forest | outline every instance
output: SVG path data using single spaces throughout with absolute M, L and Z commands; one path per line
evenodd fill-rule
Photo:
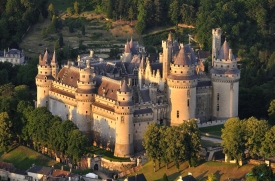
M 275 125 L 275 104 L 273 100 L 275 99 L 275 53 L 274 49 L 275 31 L 275 0 L 233 0 L 229 1 L 225 0 L 77 0 L 79 1 L 72 0 L 67 9 L 68 12 L 77 10 L 77 13 L 88 11 L 92 11 L 105 14 L 105 17 L 112 21 L 121 20 L 131 20 L 135 21 L 134 27 L 137 33 L 141 34 L 145 34 L 151 29 L 157 27 L 161 28 L 169 27 L 173 27 L 177 39 L 181 39 L 182 34 L 178 33 L 181 29 L 178 24 L 194 25 L 192 31 L 194 38 L 199 44 L 200 48 L 204 50 L 211 50 L 211 32 L 213 28 L 221 27 L 223 31 L 222 41 L 226 38 L 235 55 L 239 60 L 239 67 L 241 71 L 241 75 L 239 97 L 239 115 L 240 119 L 247 118 L 253 116 L 259 119 L 267 119 L 271 125 Z M 1 18 L 0 19 L 0 49 L 8 48 L 19 48 L 18 44 L 22 39 L 30 26 L 34 25 L 44 18 L 48 18 L 52 20 L 57 28 L 62 28 L 60 20 L 58 18 L 58 10 L 51 6 L 47 0 L 1 0 L 0 5 Z M 36 72 L 36 60 L 32 60 L 27 66 L 12 66 L 5 64 L 0 64 L 1 84 L 5 84 L 12 82 L 15 86 L 23 84 L 28 85 L 31 89 L 35 89 L 34 79 Z M 182 32 L 190 30 L 183 29 Z

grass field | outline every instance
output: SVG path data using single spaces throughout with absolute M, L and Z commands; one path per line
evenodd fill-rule
M 113 161 L 123 162 L 127 162 L 131 160 L 129 158 L 125 158 L 115 157 L 113 152 L 108 151 L 104 149 L 99 148 L 94 146 L 92 146 L 90 152 L 94 154 L 100 155 L 104 155 L 103 158 Z
M 60 164 L 54 160 L 48 157 L 36 152 L 33 150 L 23 146 L 20 146 L 15 149 L 9 152 L 10 153 L 4 153 L 6 154 L 1 153 L 0 161 L 8 162 L 13 164 L 16 168 L 23 169 L 27 169 L 31 167 L 33 163 L 34 164 L 44 166 L 55 166 L 56 168 L 60 168 Z
M 225 127 L 222 125 L 217 125 L 215 126 L 200 128 L 199 130 L 204 133 L 207 133 L 212 134 L 217 136 L 221 136 L 221 129 Z
M 153 162 L 151 162 L 151 161 L 146 164 L 143 167 L 138 173 L 143 173 L 148 181 L 161 181 L 162 177 L 165 172 L 169 180 L 172 181 L 176 180 L 181 176 L 185 176 L 190 172 L 192 173 L 195 178 L 199 181 L 206 181 L 209 174 L 214 173 L 218 179 L 219 181 L 223 181 L 229 178 L 239 179 L 244 177 L 246 173 L 248 173 L 255 166 L 251 165 L 245 165 L 239 168 L 234 164 L 225 163 L 221 162 L 206 162 L 200 165 L 195 168 L 189 168 L 187 162 L 182 163 L 180 166 L 179 172 L 176 168 L 171 162 L 169 165 L 167 170 L 163 163 L 161 168 L 154 173 L 153 168 Z M 157 168 L 158 169 L 158 165 Z

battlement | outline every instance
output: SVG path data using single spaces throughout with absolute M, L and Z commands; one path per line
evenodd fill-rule
M 110 104 L 115 104 L 117 101 L 114 100 L 100 95 L 96 94 L 93 96 L 95 97 L 95 101 L 97 102 L 101 102 L 103 100 L 105 102 L 112 103 Z
M 174 80 L 168 79 L 168 81 L 167 82 L 169 87 L 174 88 L 186 88 L 184 89 L 189 88 L 196 87 L 198 83 L 197 79 L 191 80 Z
M 50 91 L 49 94 L 50 98 L 56 100 L 65 104 L 69 104 L 70 105 L 75 106 L 77 105 L 77 101 L 76 100 L 73 96 L 74 95 L 64 95 L 60 93 L 54 91 Z
M 65 91 L 72 93 L 76 93 L 74 92 L 78 89 L 74 87 L 69 85 L 65 84 L 62 83 L 57 81 L 53 81 L 53 82 L 52 86 L 62 90 Z
M 221 28 L 214 28 L 216 29 L 212 29 L 212 35 L 221 35 L 222 33 L 222 32 Z

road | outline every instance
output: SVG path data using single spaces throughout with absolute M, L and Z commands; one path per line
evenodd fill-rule
M 214 143 L 220 143 L 223 141 L 221 139 L 204 136 L 201 136 L 201 139 L 204 140 L 210 141 Z

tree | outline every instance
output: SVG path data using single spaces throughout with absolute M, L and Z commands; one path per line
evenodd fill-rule
M 5 152 L 8 151 L 8 147 L 10 146 L 12 142 L 11 137 L 12 139 L 12 135 L 10 129 L 12 126 L 12 124 L 7 112 L 4 112 L 0 113 L 0 139 L 0 149 Z
M 267 121 L 261 120 L 257 120 L 256 118 L 252 117 L 245 121 L 245 145 L 248 150 L 249 150 L 249 154 L 253 157 L 255 157 L 255 155 L 260 156 L 261 145 L 264 141 L 266 132 L 268 132 L 269 128 Z
M 60 47 L 63 47 L 64 43 L 63 40 L 63 36 L 61 32 L 59 35 L 59 43 Z
M 71 22 L 69 25 L 69 32 L 72 33 L 74 32 L 73 25 Z
M 0 70 L 0 85 L 7 84 L 9 81 L 8 74 L 7 70 Z
M 47 34 L 47 30 L 44 26 L 44 28 L 42 28 L 41 34 L 42 38 L 46 38 Z
M 162 20 L 163 15 L 162 11 L 163 11 L 161 0 L 154 0 L 155 14 L 154 21 L 156 26 L 160 24 Z
M 48 17 L 51 21 L 53 15 L 55 15 L 55 10 L 53 4 L 51 3 L 48 7 Z
M 221 145 L 224 147 L 223 152 L 223 153 L 227 155 L 228 159 L 227 161 L 229 161 L 232 159 L 236 159 L 238 165 L 238 161 L 243 158 L 244 153 L 245 149 L 245 145 L 244 136 L 245 129 L 243 121 L 242 121 L 237 118 L 231 118 L 227 120 L 224 125 L 224 129 L 222 129 L 222 136 L 221 134 L 222 141 Z
M 132 6 L 131 6 L 128 11 L 128 18 L 130 19 L 131 23 L 130 23 L 132 26 L 132 19 L 134 18 L 134 14 Z
M 81 31 L 83 36 L 85 35 L 85 26 L 83 24 L 81 27 Z
M 67 14 L 72 15 L 72 8 L 70 7 L 69 6 L 66 10 Z
M 60 48 L 59 40 L 56 40 L 54 44 L 54 49 L 56 50 Z
M 135 27 L 136 32 L 141 35 L 145 29 L 146 25 L 147 24 L 143 21 L 138 21 Z
M 41 12 L 40 11 L 39 18 L 39 22 L 42 23 L 44 19 Z
M 180 8 L 179 1 L 177 0 L 172 0 L 174 1 L 170 4 L 169 11 L 169 17 L 170 17 L 172 22 L 176 25 L 177 25 L 179 20 Z
M 274 126 L 270 128 L 266 133 L 264 137 L 264 142 L 263 140 L 261 150 L 264 157 L 268 157 L 273 156 L 275 155 L 275 139 L 274 141 L 275 133 L 275 126 Z
M 154 172 L 156 171 L 155 164 L 156 160 L 160 160 L 161 156 L 161 151 L 159 147 L 160 134 L 159 129 L 159 125 L 155 124 L 157 123 L 153 123 L 149 125 L 144 133 L 144 138 L 143 145 L 149 158 L 153 160 L 154 164 Z
M 160 129 L 160 136 L 159 147 L 161 151 L 162 149 L 161 159 L 165 164 L 166 165 L 166 169 L 168 168 L 168 164 L 170 159 L 169 156 L 167 146 L 168 148 L 168 142 L 171 140 L 167 139 L 168 137 L 168 133 L 167 128 L 169 128 L 165 126 L 161 126 Z
M 258 166 L 256 166 L 252 168 L 252 172 L 253 176 L 257 178 L 258 181 L 272 181 L 273 179 L 273 172 L 271 167 L 270 167 L 265 164 L 261 164 Z
M 51 34 L 56 33 L 56 29 L 54 23 L 51 22 L 48 26 L 46 32 L 48 33 L 46 34 Z
M 275 125 L 275 99 L 271 101 L 270 104 L 270 105 L 268 109 L 268 114 L 269 118 L 268 121 L 270 125 Z
M 215 175 L 216 174 L 211 173 L 213 174 L 209 174 L 208 177 L 207 181 L 218 181 Z
M 75 129 L 70 132 L 68 140 L 68 146 L 69 144 L 67 151 L 66 149 L 66 154 L 72 158 L 75 163 L 86 153 L 87 142 L 87 137 L 81 132 L 77 129 Z
M 78 15 L 79 13 L 79 4 L 76 0 L 74 3 L 74 14 Z

